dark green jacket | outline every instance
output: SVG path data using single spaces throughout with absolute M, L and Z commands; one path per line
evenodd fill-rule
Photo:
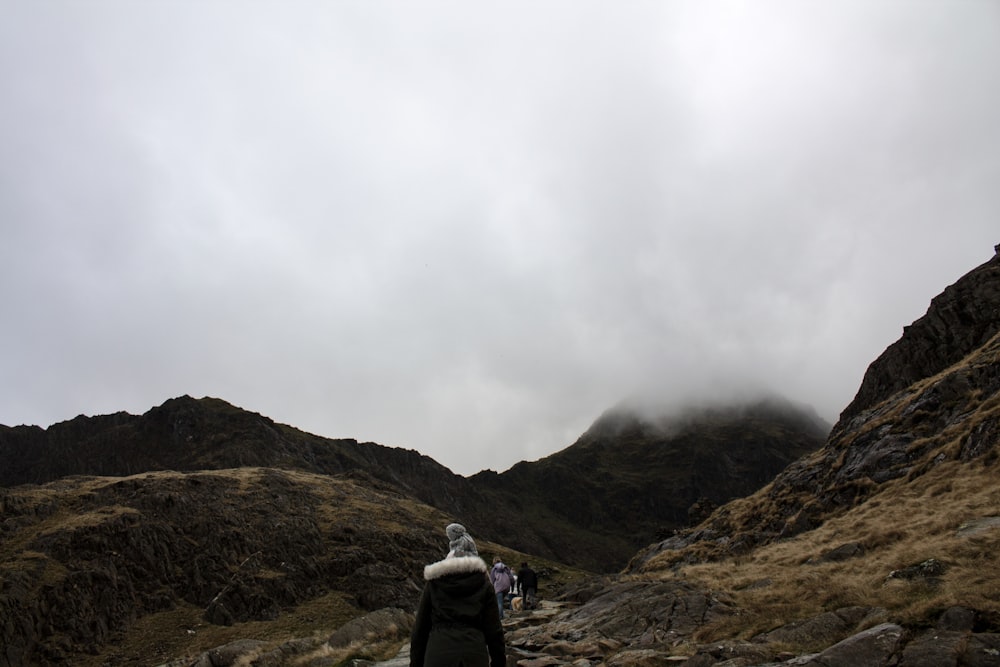
M 449 667 L 461 664 L 467 667 L 502 667 L 506 664 L 503 632 L 496 598 L 486 573 L 488 568 L 480 557 L 454 557 L 426 566 L 424 572 L 425 584 L 411 637 L 410 667 Z

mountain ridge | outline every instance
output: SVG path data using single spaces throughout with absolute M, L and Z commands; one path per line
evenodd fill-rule
M 624 439 L 611 435 L 598 439 L 601 446 L 594 450 L 586 432 L 577 442 L 538 462 L 521 462 L 502 474 L 486 470 L 466 478 L 454 473 L 431 458 L 413 450 L 312 435 L 215 398 L 173 398 L 137 417 L 123 412 L 91 418 L 81 416 L 49 427 L 0 427 L 0 486 L 48 482 L 70 474 L 124 476 L 156 470 L 194 471 L 252 466 L 296 469 L 319 474 L 343 474 L 357 470 L 480 528 L 478 534 L 529 552 L 597 570 L 619 570 L 636 550 L 662 532 L 681 528 L 689 522 L 689 507 L 708 498 L 714 505 L 757 488 L 793 459 L 821 444 L 824 433 L 787 401 L 780 411 L 763 403 L 725 409 L 703 407 L 672 419 L 692 420 L 683 439 L 676 440 L 647 418 L 619 410 L 616 414 L 635 421 L 627 456 L 623 458 Z M 550 496 L 551 483 L 531 483 L 548 475 L 558 488 L 585 490 L 592 513 L 566 513 L 563 498 Z M 650 493 L 659 500 L 643 508 L 643 518 L 636 519 L 634 506 L 621 500 Z M 598 484 L 587 474 L 603 460 L 608 472 Z M 668 494 L 654 492 L 665 480 L 683 492 Z M 725 438 L 718 425 L 709 439 L 709 423 L 725 422 Z M 645 456 L 641 451 L 670 447 L 658 456 Z M 626 457 L 645 459 L 642 466 L 631 465 Z M 738 454 L 744 446 L 759 453 Z M 587 433 L 608 419 L 607 412 Z M 685 468 L 673 465 L 686 456 Z M 709 455 L 693 455 L 705 448 Z

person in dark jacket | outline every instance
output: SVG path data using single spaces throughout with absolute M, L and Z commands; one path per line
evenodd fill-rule
M 517 587 L 522 598 L 524 610 L 534 609 L 536 605 L 538 583 L 537 574 L 529 566 L 527 562 L 522 562 L 519 570 L 517 574 Z
M 487 575 L 487 565 L 478 555 L 474 542 L 461 525 L 452 523 L 447 530 L 451 549 L 446 559 L 427 565 L 424 569 L 425 583 L 411 636 L 410 667 L 503 667 L 506 661 L 504 637 L 493 588 Z M 457 534 L 469 539 L 456 539 Z

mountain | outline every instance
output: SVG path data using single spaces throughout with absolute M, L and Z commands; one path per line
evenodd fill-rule
M 276 661 L 322 644 L 323 640 L 290 639 L 337 627 L 363 614 L 391 608 L 411 612 L 418 597 L 422 565 L 441 557 L 443 527 L 456 518 L 484 529 L 474 531 L 484 555 L 500 554 L 516 563 L 528 558 L 545 573 L 544 594 L 554 596 L 571 579 L 593 580 L 571 565 L 622 564 L 658 532 L 687 525 L 693 502 L 705 508 L 761 485 L 788 461 L 817 446 L 827 428 L 807 410 L 776 399 L 738 406 L 698 408 L 663 417 L 619 407 L 604 414 L 575 444 L 539 462 L 519 464 L 504 474 L 485 472 L 466 480 L 414 451 L 314 436 L 213 398 L 183 397 L 169 400 L 138 417 L 124 413 L 72 419 L 47 428 L 0 426 L 0 664 L 158 664 L 170 657 L 204 651 L 251 631 L 278 644 Z M 566 497 L 582 501 L 567 512 Z
M 402 647 L 420 564 L 441 554 L 441 525 L 456 515 L 420 502 L 404 485 L 475 512 L 497 511 L 497 498 L 509 503 L 511 523 L 538 516 L 539 524 L 509 538 L 542 543 L 575 537 L 579 549 L 622 542 L 609 526 L 620 519 L 639 532 L 682 516 L 675 508 L 645 527 L 629 520 L 661 504 L 699 499 L 689 516 L 707 518 L 638 549 L 621 575 L 598 577 L 529 555 L 541 567 L 543 611 L 510 618 L 506 627 L 511 664 L 722 667 L 996 666 L 1000 652 L 1000 443 L 1000 247 L 997 256 L 950 285 L 886 352 L 871 364 L 859 392 L 820 447 L 793 461 L 770 482 L 743 498 L 716 502 L 714 483 L 732 484 L 729 473 L 754 479 L 753 466 L 823 428 L 809 412 L 776 400 L 665 415 L 618 408 L 603 415 L 575 444 L 543 460 L 465 479 L 450 474 L 422 482 L 382 461 L 419 466 L 433 478 L 442 468 L 414 452 L 313 437 L 212 399 L 168 401 L 146 432 L 143 417 L 80 418 L 48 429 L 0 428 L 0 472 L 35 482 L 0 489 L 0 667 L 25 664 L 254 666 L 370 664 Z M 110 477 L 80 476 L 82 466 L 133 466 L 191 467 Z M 516 560 L 525 556 L 476 532 L 482 552 Z M 478 516 L 479 526 L 507 532 L 501 511 L 494 522 Z M 256 456 L 270 462 L 265 468 L 246 465 Z
M 0 486 L 50 482 L 69 475 L 125 476 L 164 470 L 187 472 L 261 466 L 329 475 L 360 471 L 477 528 L 476 534 L 518 549 L 597 571 L 618 571 L 636 551 L 660 534 L 690 525 L 692 505 L 706 509 L 757 489 L 791 461 L 819 446 L 828 428 L 806 409 L 774 398 L 754 405 L 696 408 L 665 419 L 619 408 L 604 415 L 573 445 L 542 461 L 518 464 L 505 473 L 483 472 L 469 478 L 460 477 L 430 458 L 411 450 L 312 435 L 215 398 L 173 398 L 139 416 L 123 413 L 94 417 L 80 417 L 42 429 L 36 426 L 0 427 Z
M 1000 575 L 996 565 L 1000 542 L 1000 246 L 995 257 L 966 274 L 932 300 L 927 312 L 870 365 L 855 399 L 842 414 L 823 447 L 795 462 L 759 491 L 723 505 L 701 523 L 639 551 L 626 569 L 627 580 L 648 586 L 686 586 L 713 593 L 697 628 L 675 638 L 670 653 L 685 652 L 694 664 L 723 664 L 726 657 L 744 656 L 745 664 L 770 664 L 781 653 L 795 665 L 997 665 L 1000 652 Z M 604 602 L 599 611 L 604 619 L 635 612 L 632 607 Z M 581 633 L 580 622 L 545 631 Z M 664 632 L 677 620 L 667 615 L 654 622 Z
M 47 482 L 74 474 L 120 476 L 160 470 L 195 471 L 257 466 L 294 469 L 321 474 L 337 474 L 359 469 L 409 490 L 432 503 L 444 504 L 456 488 L 464 488 L 462 479 L 430 458 L 414 451 L 358 442 L 352 439 L 330 439 L 312 435 L 215 398 L 194 399 L 184 396 L 169 400 L 138 417 L 123 412 L 95 417 L 80 416 L 44 429 L 36 426 L 0 427 L 0 486 Z
M 927 483 L 924 477 L 942 467 L 961 477 L 980 467 L 991 468 L 1000 453 L 995 448 L 1000 432 L 1000 247 L 992 259 L 966 274 L 932 301 L 926 314 L 904 330 L 903 336 L 870 365 L 855 399 L 843 412 L 824 447 L 792 464 L 761 491 L 731 507 L 723 508 L 701 526 L 658 544 L 653 550 L 668 552 L 702 543 L 698 558 L 734 556 L 774 541 L 809 531 L 866 503 L 880 493 L 907 485 Z
M 810 409 L 773 396 L 739 404 L 694 406 L 678 411 L 649 411 L 622 405 L 603 414 L 573 445 L 536 462 L 520 462 L 504 473 L 478 473 L 472 481 L 514 504 L 517 512 L 509 516 L 498 515 L 494 520 L 510 537 L 509 543 L 527 552 L 552 553 L 565 562 L 575 562 L 603 571 L 620 569 L 639 547 L 656 538 L 695 523 L 721 503 L 749 494 L 765 484 L 790 463 L 820 446 L 830 428 Z

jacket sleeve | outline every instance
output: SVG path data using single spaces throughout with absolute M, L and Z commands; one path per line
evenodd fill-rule
M 431 626 L 431 609 L 429 589 L 429 585 L 425 585 L 417 611 L 414 625 L 411 635 L 410 658 L 409 667 L 423 667 L 426 649 Z
M 483 625 L 482 630 L 485 637 L 490 659 L 490 667 L 505 667 L 506 663 L 504 633 L 495 596 L 490 586 L 485 586 L 482 593 L 483 603 L 482 621 Z M 413 649 L 411 644 L 411 657 Z

